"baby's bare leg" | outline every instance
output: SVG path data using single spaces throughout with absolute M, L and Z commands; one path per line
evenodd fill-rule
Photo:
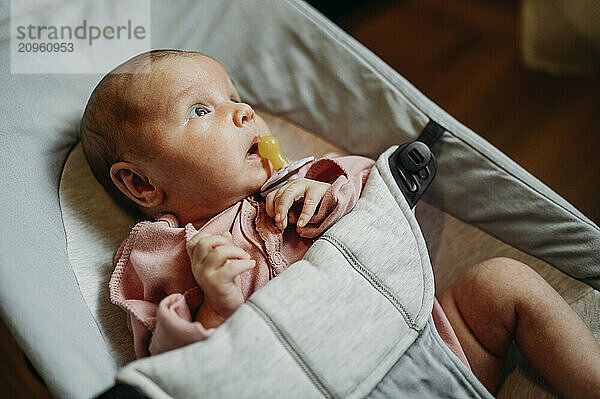
M 600 398 L 600 346 L 584 323 L 555 290 L 551 287 L 534 271 L 526 265 L 508 258 L 494 258 L 477 265 L 462 276 L 440 295 L 439 300 L 454 329 L 475 374 L 487 389 L 493 394 L 497 389 L 503 374 L 507 351 L 514 337 L 521 352 L 546 380 L 563 396 L 577 398 Z

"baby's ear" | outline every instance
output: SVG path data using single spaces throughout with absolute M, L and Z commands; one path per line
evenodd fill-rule
M 119 161 L 112 165 L 110 169 L 110 175 L 113 182 L 122 193 L 139 205 L 146 208 L 153 208 L 162 204 L 164 197 L 164 193 L 160 188 L 153 185 L 149 177 L 139 168 L 134 163 L 123 161 Z

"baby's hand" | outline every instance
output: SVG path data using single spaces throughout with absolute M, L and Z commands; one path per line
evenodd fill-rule
M 282 230 L 286 228 L 288 220 L 288 211 L 290 214 L 290 223 L 294 223 L 296 216 L 290 209 L 295 202 L 304 198 L 302 211 L 297 220 L 297 226 L 302 227 L 308 223 L 320 203 L 330 184 L 306 178 L 298 178 L 269 193 L 266 198 L 266 213 L 275 220 L 277 227 Z
M 196 281 L 204 293 L 204 302 L 215 312 L 224 319 L 228 318 L 244 301 L 238 276 L 245 271 L 254 268 L 256 264 L 255 260 L 250 259 L 250 255 L 246 252 L 233 244 L 231 234 L 227 232 L 220 235 L 212 235 L 200 231 L 187 242 L 186 247 L 191 262 L 192 272 Z

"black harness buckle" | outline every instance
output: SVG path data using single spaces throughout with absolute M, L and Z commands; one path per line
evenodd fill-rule
M 437 171 L 437 163 L 433 154 L 430 148 L 439 138 L 443 134 L 444 130 L 440 125 L 431 120 L 424 129 L 417 141 L 404 144 L 398 147 L 389 158 L 389 163 L 392 174 L 398 186 L 404 195 L 410 207 L 413 208 L 434 179 Z

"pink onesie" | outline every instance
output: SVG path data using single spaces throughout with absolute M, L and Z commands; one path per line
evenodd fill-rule
M 283 231 L 279 230 L 266 212 L 264 200 L 248 197 L 233 205 L 215 216 L 198 230 L 190 223 L 182 227 L 174 215 L 166 214 L 154 222 L 142 221 L 135 226 L 116 254 L 115 268 L 110 281 L 110 300 L 126 311 L 129 328 L 133 334 L 135 351 L 138 358 L 165 352 L 209 337 L 214 330 L 206 328 L 199 322 L 194 320 L 194 316 L 203 299 L 203 295 L 192 274 L 190 261 L 186 249 L 186 241 L 199 231 L 217 235 L 230 230 L 234 244 L 248 253 L 256 262 L 256 267 L 240 274 L 241 288 L 245 300 L 255 291 L 282 272 L 290 265 L 302 258 L 310 246 L 319 235 L 351 210 L 357 202 L 363 187 L 374 164 L 373 160 L 358 156 L 345 156 L 330 158 L 323 158 L 303 167 L 299 172 L 300 176 L 332 184 L 321 200 L 318 210 L 307 225 L 297 231 L 294 224 Z M 464 363 L 468 363 L 453 330 L 436 299 L 433 314 L 436 327 L 443 339 Z

